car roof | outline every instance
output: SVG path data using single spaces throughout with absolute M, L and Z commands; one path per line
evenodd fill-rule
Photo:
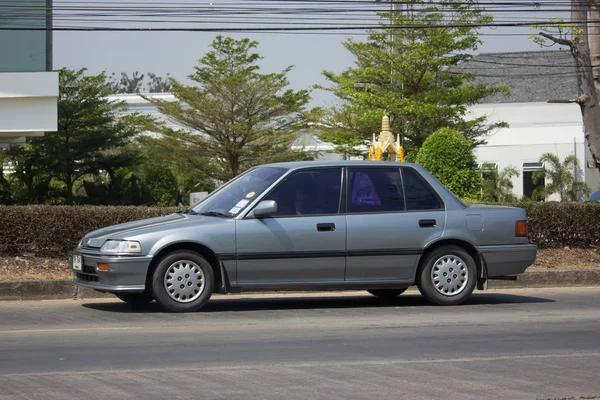
M 344 167 L 351 166 L 355 167 L 366 166 L 370 167 L 377 166 L 385 167 L 394 166 L 398 167 L 403 166 L 411 166 L 415 167 L 418 165 L 411 163 L 384 161 L 352 160 L 343 160 L 339 161 L 303 161 L 287 162 L 266 164 L 260 165 L 263 166 L 276 167 L 290 169 L 296 169 L 310 167 Z

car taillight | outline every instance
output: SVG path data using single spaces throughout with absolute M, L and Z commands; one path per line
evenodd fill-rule
M 515 226 L 515 236 L 518 237 L 527 237 L 528 235 L 528 228 L 527 221 L 523 220 L 519 221 L 516 221 Z

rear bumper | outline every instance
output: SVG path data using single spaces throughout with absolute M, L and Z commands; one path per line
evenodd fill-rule
M 536 259 L 537 250 L 537 246 L 532 244 L 521 244 L 517 245 L 491 246 L 480 246 L 477 249 L 483 258 L 487 267 L 487 276 L 490 277 L 514 275 L 524 273 L 527 267 L 531 266 Z
M 96 253 L 90 253 L 83 251 L 74 251 L 69 256 L 69 265 L 74 273 L 73 281 L 77 285 L 94 289 L 99 291 L 115 293 L 120 292 L 143 292 L 145 288 L 147 273 L 152 257 L 144 256 L 131 256 L 123 257 L 107 256 Z M 72 256 L 76 254 L 83 256 L 83 267 L 81 271 L 77 270 L 73 270 L 72 261 Z M 96 266 L 100 263 L 104 263 L 109 265 L 109 271 L 98 270 Z

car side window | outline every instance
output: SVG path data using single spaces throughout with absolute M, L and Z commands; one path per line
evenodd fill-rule
M 350 168 L 349 173 L 350 194 L 348 204 L 348 211 L 352 213 L 381 212 L 405 211 L 403 188 L 401 174 L 399 168 Z
M 277 202 L 278 211 L 271 216 L 323 215 L 324 214 L 337 214 L 340 210 L 341 189 L 342 181 L 342 168 L 325 168 L 321 169 L 309 169 L 296 172 L 290 175 L 262 200 L 273 200 Z
M 403 180 L 406 199 L 407 210 L 432 210 L 443 209 L 443 205 L 437 196 L 421 176 L 412 168 L 403 168 Z

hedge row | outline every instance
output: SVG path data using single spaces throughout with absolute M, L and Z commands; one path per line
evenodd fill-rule
M 72 206 L 0 206 L 0 255 L 17 255 L 28 254 L 51 257 L 63 257 L 76 246 L 81 237 L 87 232 L 107 226 L 130 221 L 164 215 L 177 211 L 177 208 L 143 207 Z M 543 248 L 561 247 L 566 246 L 579 247 L 600 246 L 600 203 L 525 203 L 516 205 L 527 209 L 531 241 Z
M 28 254 L 51 257 L 63 257 L 77 246 L 78 242 L 86 233 L 103 227 L 131 221 L 165 215 L 179 210 L 173 207 L 96 206 L 35 206 L 0 206 L 0 254 L 7 255 L 17 255 Z

